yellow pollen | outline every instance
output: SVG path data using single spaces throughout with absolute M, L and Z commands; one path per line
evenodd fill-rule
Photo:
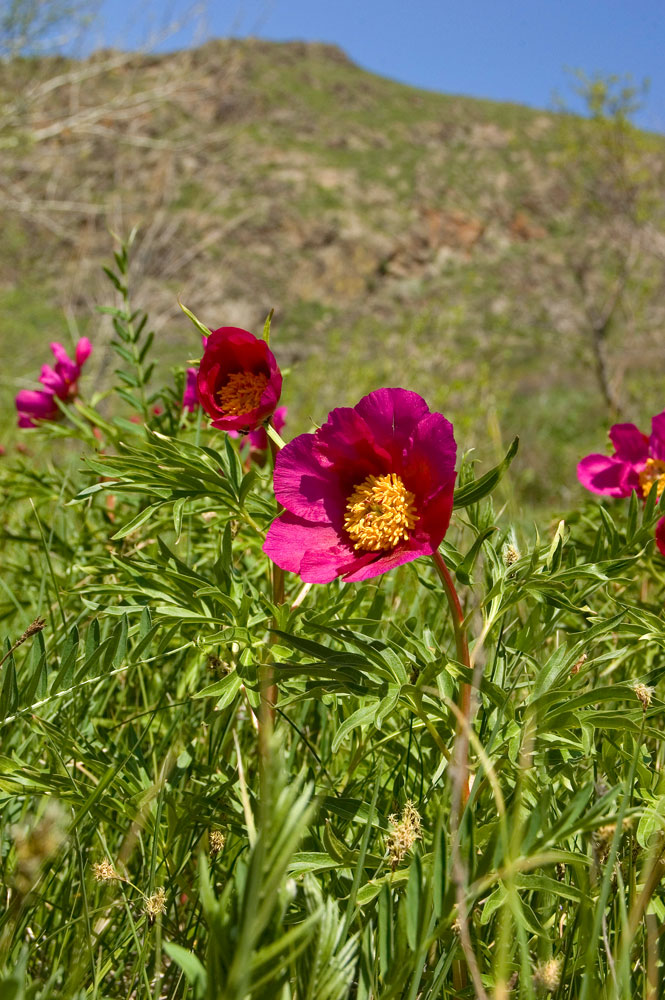
M 217 394 L 219 401 L 224 412 L 233 415 L 239 415 L 247 413 L 258 406 L 264 391 L 268 383 L 268 378 L 265 374 L 246 371 L 239 371 L 229 375 L 228 379 Z
M 380 476 L 369 476 L 353 490 L 347 501 L 344 528 L 350 537 L 355 549 L 367 551 L 389 551 L 395 548 L 401 540 L 406 540 L 418 519 L 414 494 L 407 490 L 399 475 L 393 473 Z
M 665 461 L 650 458 L 647 459 L 645 468 L 640 472 L 639 477 L 640 486 L 644 497 L 647 497 L 655 483 L 658 496 L 659 499 L 665 489 Z

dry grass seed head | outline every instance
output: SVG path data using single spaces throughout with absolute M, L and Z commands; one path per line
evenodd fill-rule
M 561 975 L 561 958 L 553 959 L 540 963 L 535 967 L 533 978 L 534 984 L 543 991 L 552 993 L 558 988 Z
M 641 703 L 644 711 L 650 706 L 655 689 L 639 682 L 633 683 L 633 689 L 637 697 Z
M 391 814 L 388 819 L 390 829 L 386 843 L 389 859 L 394 870 L 412 848 L 416 841 L 422 838 L 421 827 L 421 818 L 412 801 L 407 801 L 404 806 L 400 818 L 395 814 Z
M 145 912 L 152 921 L 159 915 L 166 913 L 166 899 L 164 887 L 158 887 L 152 895 L 145 898 L 144 907 Z
M 115 869 L 113 865 L 107 858 L 102 861 L 92 866 L 93 873 L 95 880 L 100 882 L 120 879 L 120 876 Z
M 216 857 L 224 848 L 226 839 L 221 830 L 215 829 L 209 832 L 209 853 L 212 858 Z

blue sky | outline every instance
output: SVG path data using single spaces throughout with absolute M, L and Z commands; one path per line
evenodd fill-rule
M 665 132 L 665 0 L 410 0 L 277 0 L 208 0 L 203 18 L 188 16 L 189 26 L 170 38 L 167 47 L 187 46 L 193 41 L 196 27 L 209 37 L 254 35 L 271 40 L 301 39 L 331 42 L 340 45 L 355 62 L 370 70 L 410 84 L 434 90 L 523 103 L 550 109 L 556 92 L 574 107 L 567 68 L 578 68 L 589 74 L 630 74 L 637 84 L 649 77 L 651 86 L 636 121 L 644 127 Z M 143 41 L 150 29 L 185 15 L 193 6 L 191 0 L 101 0 L 101 19 L 95 31 L 95 42 L 130 48 Z

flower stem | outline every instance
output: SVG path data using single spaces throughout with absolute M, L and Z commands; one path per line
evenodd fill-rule
M 268 746 L 275 719 L 275 708 L 278 698 L 278 689 L 274 681 L 274 671 L 270 665 L 265 664 L 261 669 L 261 714 L 260 719 L 262 743 L 264 748 Z M 280 605 L 284 603 L 285 597 L 284 572 L 280 567 L 273 563 L 271 569 L 271 576 L 273 604 Z M 285 444 L 275 430 L 270 420 L 266 428 L 268 436 L 273 467 L 278 453 Z M 273 633 L 270 640 L 270 645 L 274 644 L 275 638 Z M 277 623 L 273 618 L 272 626 L 276 627 Z
M 471 665 L 468 642 L 464 625 L 464 615 L 454 582 L 440 552 L 436 550 L 433 554 L 433 561 L 443 585 L 451 614 L 456 646 L 457 660 L 471 671 Z M 468 780 L 467 751 L 468 742 L 464 725 L 458 722 L 457 731 L 457 740 L 460 744 L 461 753 L 459 762 L 461 781 L 461 808 L 465 805 L 469 795 Z M 463 719 L 469 722 L 471 707 L 471 684 L 467 680 L 461 685 L 459 707 Z

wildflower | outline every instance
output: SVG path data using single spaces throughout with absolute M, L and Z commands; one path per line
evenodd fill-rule
M 555 992 L 559 985 L 561 974 L 561 959 L 556 959 L 552 958 L 545 962 L 538 964 L 534 971 L 533 979 L 535 985 L 544 991 L 552 993 Z
M 64 347 L 60 343 L 54 342 L 50 346 L 55 358 L 55 366 L 43 365 L 39 381 L 44 385 L 44 390 L 23 390 L 18 393 L 15 401 L 18 414 L 18 427 L 34 427 L 37 420 L 57 420 L 60 416 L 60 411 L 55 400 L 69 401 L 77 395 L 79 379 L 83 365 L 91 353 L 91 344 L 87 338 L 80 338 L 76 346 L 74 360 L 70 359 Z
M 17 395 L 15 401 L 18 414 L 18 426 L 22 428 L 31 428 L 37 426 L 36 421 L 43 420 L 53 421 L 59 419 L 60 411 L 55 401 L 53 393 L 39 390 L 21 390 Z
M 96 863 L 92 866 L 93 874 L 95 880 L 100 882 L 120 879 L 121 877 L 117 872 L 112 864 L 108 859 L 104 859 L 102 862 Z
M 390 815 L 388 819 L 390 830 L 386 843 L 387 850 L 393 871 L 395 870 L 406 854 L 410 851 L 417 840 L 422 839 L 420 815 L 411 801 L 406 801 L 400 818 L 395 814 Z
M 225 837 L 221 830 L 216 829 L 209 832 L 209 851 L 212 858 L 216 857 L 223 849 L 226 841 Z
M 198 395 L 201 406 L 212 418 L 212 426 L 225 431 L 252 431 L 274 413 L 281 394 L 282 376 L 276 361 L 266 342 L 257 338 L 249 332 L 235 327 L 222 327 L 212 332 L 207 339 L 197 378 Z
M 654 692 L 654 688 L 650 687 L 640 682 L 637 682 L 632 685 L 635 694 L 641 703 L 645 711 L 651 703 Z
M 191 413 L 197 410 L 199 404 L 198 400 L 197 385 L 197 381 L 198 369 L 189 366 L 186 370 L 186 377 L 185 386 L 182 403 L 182 410 Z
M 151 896 L 145 897 L 144 904 L 144 911 L 149 917 L 152 922 L 157 916 L 166 912 L 166 899 L 164 887 L 158 887 Z
M 284 447 L 276 457 L 274 481 L 276 498 L 285 510 L 271 525 L 263 550 L 280 568 L 299 574 L 304 582 L 325 583 L 339 576 L 354 582 L 373 577 L 437 549 L 448 527 L 453 503 L 456 449 L 452 425 L 441 414 L 430 412 L 424 400 L 415 393 L 399 388 L 382 388 L 364 397 L 354 408 L 334 408 L 324 425 L 313 434 L 301 434 Z
M 632 423 L 614 424 L 608 433 L 615 452 L 611 455 L 592 454 L 585 457 L 578 465 L 578 478 L 584 487 L 597 494 L 615 497 L 627 497 L 635 490 L 644 500 L 655 486 L 658 500 L 665 489 L 665 410 L 652 418 L 651 435 L 645 435 Z M 656 528 L 656 543 L 661 553 L 665 556 L 665 518 L 660 518 Z
M 249 443 L 249 461 L 263 467 L 265 463 L 269 446 L 268 434 L 264 426 L 260 426 L 243 437 L 240 443 L 240 450 L 244 449 Z M 276 409 L 272 418 L 272 424 L 279 435 L 285 426 L 288 409 L 285 405 Z M 239 436 L 237 432 L 231 431 L 230 436 L 235 437 Z

